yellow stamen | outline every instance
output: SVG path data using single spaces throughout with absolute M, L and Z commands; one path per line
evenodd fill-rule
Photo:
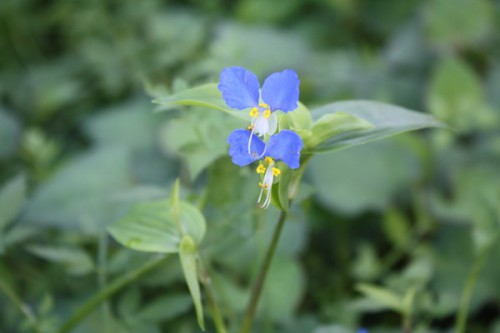
M 252 131 L 254 128 L 254 124 L 250 124 L 248 127 L 248 130 Z
M 266 170 L 266 167 L 262 164 L 258 164 L 260 165 L 256 168 L 256 172 L 260 174 L 264 174 Z
M 249 113 L 251 117 L 256 118 L 259 116 L 259 112 L 257 107 L 255 107 L 251 109 L 250 113 Z
M 259 182 L 259 186 L 264 189 L 267 189 L 268 187 L 268 185 L 266 184 L 261 183 L 263 182 Z
M 273 167 L 272 170 L 274 176 L 276 177 L 280 175 L 281 173 L 280 169 Z
M 271 113 L 270 109 L 266 109 L 263 113 L 264 118 L 266 118 L 266 119 L 270 117 Z
M 261 103 L 260 102 L 259 107 L 266 109 L 269 109 L 269 105 L 265 103 Z
M 274 162 L 274 161 L 271 157 L 267 156 L 264 161 L 269 165 L 273 164 Z

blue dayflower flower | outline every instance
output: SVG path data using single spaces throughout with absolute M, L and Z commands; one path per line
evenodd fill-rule
M 261 208 L 266 208 L 270 205 L 271 199 L 271 191 L 275 178 L 281 174 L 281 170 L 276 166 L 276 162 L 281 161 L 293 170 L 300 166 L 300 152 L 303 146 L 302 138 L 294 132 L 290 130 L 283 130 L 269 138 L 267 145 L 258 137 L 249 130 L 241 129 L 237 129 L 230 133 L 227 142 L 230 144 L 229 153 L 234 163 L 239 166 L 246 166 L 257 160 L 261 160 L 256 170 L 257 173 L 263 174 L 263 178 L 259 185 L 261 189 L 257 203 Z M 247 142 L 251 142 L 250 151 L 250 155 L 248 152 Z M 249 141 L 252 135 L 253 139 Z
M 242 67 L 234 66 L 222 70 L 220 76 L 220 81 L 218 88 L 222 93 L 223 98 L 229 107 L 240 110 L 250 109 L 250 115 L 253 119 L 249 129 L 254 133 L 261 137 L 267 134 L 271 135 L 275 133 L 277 129 L 277 119 L 274 113 L 277 109 L 286 113 L 294 110 L 298 107 L 299 93 L 299 86 L 300 82 L 297 74 L 294 70 L 288 69 L 270 75 L 265 80 L 259 95 L 260 85 L 256 75 Z M 250 141 L 248 144 L 250 148 Z
M 242 129 L 238 129 L 231 132 L 227 140 L 230 146 L 229 149 L 229 154 L 232 158 L 232 162 L 237 165 L 242 167 L 250 164 L 255 161 L 259 159 L 264 155 L 265 151 L 265 143 L 248 130 Z M 253 137 L 252 144 L 248 150 L 247 146 L 247 142 L 249 142 L 252 135 Z

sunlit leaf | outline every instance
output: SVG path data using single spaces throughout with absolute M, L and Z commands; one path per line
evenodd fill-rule
M 365 120 L 361 118 L 342 112 L 336 112 L 338 113 L 326 114 L 324 115 L 315 122 L 309 131 L 299 132 L 304 140 L 305 153 L 312 153 L 316 151 L 322 151 L 329 150 L 327 141 L 328 142 L 338 135 L 354 131 L 367 130 L 375 127 Z
M 413 111 L 397 106 L 378 102 L 368 101 L 347 101 L 332 103 L 312 110 L 313 119 L 319 119 L 324 116 L 330 114 L 340 113 L 348 114 L 363 119 L 373 126 L 371 129 L 343 133 L 333 137 L 319 146 L 315 151 L 326 151 L 337 150 L 369 142 L 408 131 L 422 129 L 432 127 L 445 127 L 445 125 L 429 115 Z
M 182 106 L 199 106 L 224 112 L 230 115 L 246 121 L 250 122 L 250 117 L 247 112 L 234 110 L 228 107 L 223 100 L 221 92 L 218 89 L 216 83 L 210 83 L 185 90 L 166 97 L 157 99 L 152 102 L 161 105 L 160 111 L 163 110 L 168 110 Z
M 372 285 L 365 284 L 361 284 L 357 286 L 357 290 L 359 291 L 368 297 L 373 299 L 391 309 L 398 312 L 403 312 L 403 301 L 401 297 L 389 290 L 384 288 L 379 287 Z
M 198 256 L 195 242 L 189 235 L 184 235 L 179 245 L 179 251 L 180 259 L 186 281 L 195 307 L 198 323 L 201 329 L 205 330 L 203 314 L 203 308 L 201 300 L 201 294 L 198 280 L 197 267 L 197 256 Z
M 185 202 L 179 202 L 180 214 L 180 227 L 173 217 L 169 200 L 159 200 L 149 202 L 137 204 L 129 214 L 109 227 L 108 230 L 115 239 L 123 245 L 132 249 L 149 252 L 176 253 L 183 235 L 189 235 L 197 245 L 203 239 L 205 232 L 205 219 L 195 206 Z

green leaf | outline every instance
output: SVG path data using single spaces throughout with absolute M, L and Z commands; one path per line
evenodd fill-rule
M 470 44 L 476 44 L 485 40 L 495 27 L 494 23 L 495 19 L 494 15 L 495 9 L 491 2 L 484 0 L 435 0 L 428 2 L 424 9 L 423 14 L 426 33 L 431 41 L 441 46 L 458 47 Z
M 65 267 L 69 274 L 76 275 L 84 275 L 93 271 L 94 265 L 90 257 L 86 252 L 79 248 L 71 247 L 59 247 L 49 246 L 35 245 L 28 248 L 29 251 L 39 257 L 54 263 L 61 264 Z
M 286 166 L 284 163 L 279 163 L 278 168 L 282 171 L 279 177 L 279 181 L 277 185 L 273 186 L 272 193 L 272 199 L 275 204 L 282 210 L 288 212 L 290 199 L 289 191 L 290 185 L 293 175 L 295 171 Z
M 281 171 L 281 172 L 277 186 L 274 186 L 272 192 L 272 197 L 273 203 L 277 205 L 281 210 L 288 212 L 290 204 L 290 200 L 294 199 L 298 193 L 298 189 L 304 171 L 309 160 L 309 159 L 302 159 L 300 168 L 296 170 L 291 169 L 284 163 L 280 162 L 278 167 Z
M 409 222 L 407 218 L 401 211 L 394 209 L 389 209 L 385 214 L 383 221 L 383 225 L 384 231 L 386 235 L 393 244 L 397 247 L 403 249 L 408 246 L 409 241 L 411 236 L 411 227 Z
M 416 286 L 411 286 L 411 287 L 407 289 L 402 300 L 402 304 L 404 313 L 407 315 L 411 314 L 413 309 L 415 297 L 418 289 Z
M 279 126 L 280 130 L 284 128 L 288 128 L 294 130 L 305 130 L 309 129 L 312 125 L 312 117 L 309 109 L 299 102 L 297 109 L 287 113 L 280 117 Z
M 115 147 L 110 147 L 99 149 L 95 149 L 72 159 L 58 169 L 52 177 L 39 186 L 27 204 L 26 211 L 22 216 L 25 221 L 40 227 L 47 226 L 84 231 L 88 233 L 98 233 L 106 227 L 110 221 L 107 216 L 111 199 L 119 193 L 131 188 L 131 178 L 128 170 L 130 155 L 128 150 Z
M 0 231 L 10 222 L 17 216 L 25 201 L 26 197 L 26 180 L 24 176 L 20 175 L 12 179 L 7 182 L 0 190 Z
M 185 202 L 179 202 L 180 216 L 180 229 L 172 215 L 170 200 L 157 200 L 136 205 L 129 214 L 109 227 L 108 230 L 111 234 L 118 242 L 127 247 L 139 251 L 169 253 L 176 253 L 183 235 L 189 235 L 197 245 L 202 241 L 205 233 L 206 224 L 203 216 L 195 206 Z
M 4 158 L 7 157 L 14 152 L 17 143 L 19 139 L 20 133 L 20 127 L 18 121 L 8 113 L 4 111 L 5 110 L 0 106 L 0 158 Z
M 356 289 L 362 293 L 366 296 L 375 300 L 389 308 L 402 314 L 403 310 L 403 300 L 398 295 L 387 289 L 371 285 L 365 284 L 359 284 Z
M 84 129 L 94 143 L 104 145 L 122 145 L 136 150 L 151 147 L 156 140 L 155 129 L 158 118 L 153 116 L 148 112 L 152 107 L 149 100 L 142 98 L 135 98 L 122 103 L 102 110 L 86 120 L 84 124 Z
M 305 290 L 305 283 L 304 274 L 299 263 L 295 260 L 288 257 L 279 256 L 274 259 L 269 271 L 264 290 L 263 297 L 262 312 L 274 320 L 283 323 L 289 322 L 292 318 Z
M 369 142 L 408 131 L 422 129 L 432 127 L 447 127 L 431 116 L 413 111 L 397 106 L 378 102 L 368 101 L 346 101 L 328 104 L 319 108 L 312 110 L 313 119 L 321 119 L 324 115 L 339 113 L 339 112 L 363 119 L 374 127 L 370 129 L 347 132 L 335 136 L 327 140 L 316 148 L 315 151 L 328 151 L 337 150 Z
M 496 128 L 498 123 L 498 117 L 495 113 L 486 103 L 481 81 L 478 75 L 464 62 L 458 59 L 449 58 L 440 62 L 436 68 L 431 81 L 427 102 L 430 112 L 460 131 L 465 131 L 477 128 Z
M 220 92 L 217 87 L 217 83 L 211 83 L 184 90 L 167 97 L 153 100 L 153 102 L 161 105 L 160 111 L 164 111 L 173 109 L 179 106 L 198 106 L 212 109 L 223 112 L 240 119 L 250 122 L 251 119 L 248 113 L 231 109 L 225 103 Z
M 178 178 L 177 178 L 173 186 L 171 193 L 170 201 L 171 217 L 174 221 L 178 227 L 179 231 L 183 230 L 182 229 L 180 219 L 180 182 Z
M 321 144 L 337 135 L 344 133 L 355 131 L 371 129 L 374 126 L 365 120 L 352 115 L 340 112 L 330 114 L 325 114 L 315 122 L 310 131 L 303 134 L 301 132 L 304 142 L 306 152 L 313 152 Z M 319 150 L 328 150 L 327 146 L 323 145 Z
M 381 140 L 368 145 L 363 145 L 329 154 L 320 154 L 311 159 L 307 172 L 316 190 L 317 197 L 325 207 L 342 214 L 358 214 L 364 211 L 371 210 L 386 211 L 390 206 L 395 196 L 406 192 L 408 187 L 422 176 L 422 165 L 418 157 L 407 142 L 406 137 L 401 136 L 387 140 Z
M 179 251 L 180 259 L 186 282 L 188 286 L 196 311 L 198 323 L 201 329 L 205 330 L 203 314 L 203 308 L 201 300 L 201 294 L 197 274 L 197 267 L 196 263 L 197 259 L 197 251 L 195 242 L 189 235 L 184 235 L 179 246 Z
M 137 317 L 141 320 L 148 322 L 157 322 L 166 321 L 179 316 L 187 312 L 192 306 L 191 300 L 190 296 L 184 293 L 171 293 L 149 303 L 145 307 L 141 307 L 140 311 L 137 313 Z
M 182 113 L 179 118 L 173 119 L 167 122 L 162 128 L 160 136 L 160 144 L 162 148 L 167 154 L 172 152 L 182 157 L 186 164 L 190 175 L 193 179 L 197 177 L 199 173 L 220 157 L 227 155 L 227 138 L 230 132 L 236 128 L 241 127 L 240 121 L 232 117 L 228 117 L 222 113 L 208 112 L 205 110 L 194 109 L 189 112 Z

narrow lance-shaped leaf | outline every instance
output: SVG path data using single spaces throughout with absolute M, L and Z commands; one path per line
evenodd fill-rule
M 196 263 L 197 259 L 197 251 L 195 242 L 189 235 L 184 235 L 179 246 L 179 254 L 184 276 L 190 292 L 195 307 L 198 323 L 201 329 L 205 330 L 203 314 L 203 308 L 201 300 L 201 294 L 198 280 Z
M 342 112 L 339 112 L 331 114 L 325 114 L 314 123 L 309 131 L 300 133 L 304 141 L 305 153 L 315 152 L 315 151 L 324 149 L 323 143 L 327 142 L 337 135 L 357 131 L 372 129 L 374 126 L 364 119 Z
M 403 300 L 397 295 L 391 291 L 386 289 L 371 285 L 365 284 L 359 284 L 356 289 L 368 297 L 373 299 L 384 305 L 389 308 L 400 313 L 404 312 L 403 304 Z
M 429 115 L 409 110 L 401 107 L 378 102 L 368 101 L 347 101 L 332 103 L 316 109 L 312 110 L 313 119 L 320 119 L 324 116 L 330 114 L 342 113 L 347 114 L 363 119 L 372 125 L 373 128 L 356 131 L 351 131 L 339 134 L 327 140 L 318 146 L 314 151 L 328 151 L 337 150 L 369 142 L 408 131 L 434 127 L 439 127 L 446 128 L 447 126 Z
M 180 219 L 180 183 L 179 179 L 176 179 L 171 192 L 170 205 L 170 212 L 171 217 L 174 221 L 178 229 L 179 234 L 183 233 L 181 224 Z
M 235 117 L 249 122 L 251 119 L 247 112 L 234 110 L 228 107 L 223 100 L 221 92 L 218 89 L 216 83 L 211 83 L 184 90 L 164 98 L 155 99 L 153 102 L 162 106 L 158 111 L 166 111 L 179 106 L 199 106 L 209 108 L 227 113 Z
M 24 176 L 17 176 L 12 179 L 0 189 L 0 231 L 18 214 L 24 203 L 26 198 L 26 180 Z

